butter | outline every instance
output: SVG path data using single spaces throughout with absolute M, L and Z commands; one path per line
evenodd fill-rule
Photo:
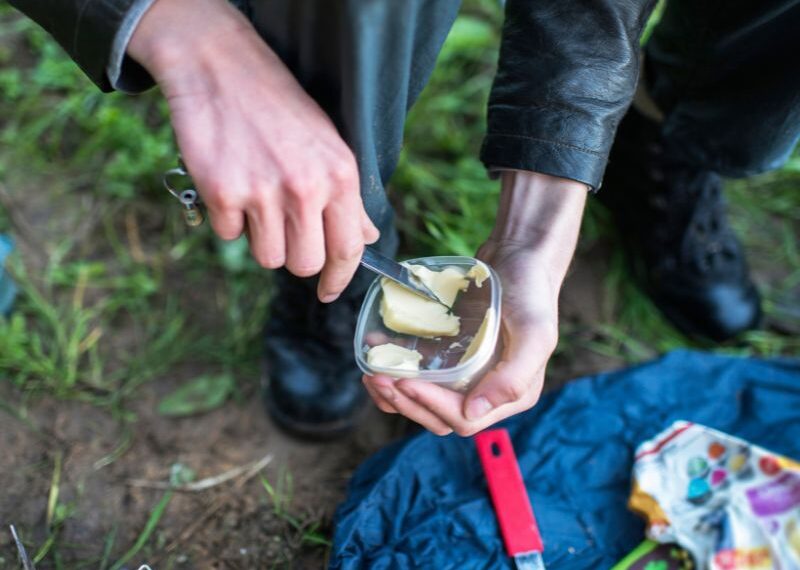
M 468 288 L 469 282 L 464 273 L 456 268 L 451 267 L 447 267 L 441 271 L 433 271 L 421 265 L 409 265 L 409 271 L 431 290 L 435 292 L 439 299 L 449 306 L 453 305 L 459 292 L 464 291 Z
M 371 347 L 367 354 L 367 361 L 369 365 L 378 368 L 413 371 L 418 371 L 420 363 L 422 359 L 422 354 L 415 350 L 411 350 L 392 343 L 388 343 Z
M 493 323 L 494 311 L 490 306 L 486 312 L 483 320 L 479 328 L 474 337 L 468 346 L 465 352 L 459 361 L 459 364 L 462 364 L 470 359 L 477 353 L 485 339 L 487 334 L 487 332 Z
M 475 265 L 470 268 L 466 274 L 466 277 L 473 280 L 478 288 L 482 287 L 483 282 L 490 277 L 490 273 L 488 268 L 482 261 L 477 261 Z
M 382 295 L 380 311 L 385 326 L 395 332 L 428 338 L 459 335 L 460 327 L 460 318 L 449 313 L 447 308 L 440 304 L 410 291 L 386 278 L 381 280 Z M 469 286 L 469 281 L 462 272 L 454 268 L 446 268 L 439 273 L 419 265 L 411 265 L 408 269 L 446 304 L 452 306 L 459 292 L 465 290 Z

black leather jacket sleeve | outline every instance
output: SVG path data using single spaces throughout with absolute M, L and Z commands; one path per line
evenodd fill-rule
M 599 188 L 616 128 L 633 97 L 638 77 L 639 38 L 655 0 L 507 0 L 498 71 L 489 100 L 487 133 L 481 152 L 481 159 L 488 168 L 509 168 L 534 171 L 584 182 L 594 189 Z
M 115 36 L 134 0 L 9 0 L 10 4 L 35 21 L 54 37 L 93 82 L 106 92 L 112 90 L 106 71 Z

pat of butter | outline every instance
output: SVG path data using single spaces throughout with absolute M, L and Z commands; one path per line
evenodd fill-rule
M 380 311 L 385 326 L 395 332 L 428 338 L 457 335 L 460 330 L 460 318 L 452 314 L 442 305 L 410 291 L 388 279 L 381 279 L 382 296 Z M 469 286 L 469 281 L 462 272 L 454 268 L 448 267 L 438 273 L 420 265 L 412 265 L 408 268 L 417 277 L 445 303 L 452 306 L 459 292 L 465 290 Z
M 490 306 L 486 312 L 483 320 L 479 328 L 474 337 L 468 346 L 465 352 L 459 361 L 459 365 L 472 358 L 477 353 L 485 339 L 489 328 L 492 326 L 494 317 L 494 311 Z
M 483 282 L 490 277 L 490 273 L 488 268 L 482 261 L 477 261 L 475 265 L 470 268 L 466 274 L 466 278 L 474 280 L 475 284 L 478 288 L 482 287 Z
M 459 292 L 464 291 L 469 287 L 469 281 L 461 270 L 452 267 L 447 267 L 440 271 L 433 271 L 422 265 L 408 265 L 409 271 L 438 296 L 447 305 L 452 306 L 454 303 Z M 437 306 L 442 306 L 436 303 Z
M 378 368 L 384 368 L 398 370 L 418 371 L 420 363 L 422 359 L 422 354 L 415 350 L 411 350 L 392 343 L 388 343 L 371 347 L 367 354 L 367 361 L 369 365 Z

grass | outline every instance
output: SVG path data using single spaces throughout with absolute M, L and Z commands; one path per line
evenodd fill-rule
M 311 516 L 299 518 L 291 513 L 291 509 L 293 494 L 293 480 L 290 472 L 284 470 L 279 472 L 276 485 L 271 485 L 265 476 L 260 478 L 261 483 L 271 503 L 274 515 L 279 519 L 286 522 L 293 535 L 290 541 L 298 542 L 302 545 L 330 548 L 331 542 L 328 537 L 320 531 L 321 523 L 316 517 Z
M 121 570 L 132 559 L 139 553 L 146 544 L 155 530 L 169 503 L 173 495 L 173 490 L 167 490 L 151 512 L 144 527 L 134 543 L 117 561 L 110 566 L 110 570 Z
M 188 231 L 159 184 L 157 174 L 172 165 L 175 153 L 165 105 L 154 92 L 135 98 L 120 94 L 101 95 L 41 30 L 3 5 L 0 13 L 0 188 L 19 188 L 28 208 L 45 216 L 45 222 L 34 226 L 19 216 L 4 192 L 0 192 L 0 231 L 12 231 L 27 247 L 11 261 L 10 270 L 22 290 L 12 316 L 0 319 L 0 382 L 12 386 L 11 398 L 0 406 L 30 428 L 37 429 L 28 412 L 41 398 L 81 401 L 107 411 L 124 429 L 114 449 L 94 464 L 101 470 L 127 451 L 138 420 L 130 405 L 145 384 L 187 365 L 208 374 L 235 379 L 231 397 L 242 399 L 248 380 L 258 375 L 260 325 L 268 308 L 270 282 L 248 257 L 245 242 L 222 243 L 214 239 L 207 225 L 198 231 Z M 485 106 L 496 60 L 501 16 L 494 0 L 468 1 L 442 51 L 434 77 L 408 118 L 405 147 L 390 189 L 397 211 L 406 255 L 473 254 L 493 226 L 498 190 L 477 158 L 485 124 Z M 781 171 L 727 185 L 734 227 L 743 238 L 762 281 L 769 327 L 717 348 L 695 343 L 672 329 L 628 278 L 607 214 L 591 203 L 585 219 L 580 251 L 591 252 L 599 244 L 611 244 L 612 254 L 603 284 L 603 322 L 563 324 L 560 357 L 579 358 L 583 350 L 631 363 L 677 347 L 692 346 L 732 353 L 772 356 L 800 354 L 800 316 L 796 305 L 800 276 L 800 196 L 800 156 L 795 156 Z M 72 549 L 59 538 L 65 522 L 82 514 L 63 500 L 61 450 L 55 449 L 46 515 L 47 539 L 34 550 L 37 560 L 61 568 Z M 286 523 L 289 539 L 301 546 L 328 546 L 328 538 L 313 522 L 289 513 L 291 478 L 282 478 L 274 486 L 262 479 L 275 516 Z M 99 566 L 118 568 L 151 544 L 171 496 L 168 492 L 155 504 L 134 544 L 118 544 L 115 531 L 109 529 Z M 198 299 L 215 304 L 210 308 L 198 304 Z M 212 311 L 221 322 L 207 320 Z

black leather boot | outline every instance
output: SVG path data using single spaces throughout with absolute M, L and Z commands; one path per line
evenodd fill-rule
M 299 436 L 317 439 L 333 438 L 344 434 L 356 425 L 359 414 L 365 407 L 367 397 L 361 382 L 362 373 L 355 364 L 353 342 L 355 326 L 363 295 L 373 276 L 361 269 L 341 298 L 330 304 L 323 304 L 316 297 L 316 279 L 299 279 L 282 270 L 277 273 L 277 293 L 271 304 L 271 313 L 265 327 L 265 369 L 263 381 L 263 395 L 267 412 L 279 426 Z
M 732 338 L 739 333 L 757 326 L 761 316 L 760 297 L 750 278 L 742 247 L 727 223 L 720 176 L 715 173 L 699 169 L 676 160 L 670 152 L 670 143 L 662 137 L 659 125 L 631 108 L 621 123 L 610 157 L 603 185 L 597 196 L 611 211 L 623 237 L 635 275 L 658 307 L 671 322 L 686 334 L 721 341 Z

